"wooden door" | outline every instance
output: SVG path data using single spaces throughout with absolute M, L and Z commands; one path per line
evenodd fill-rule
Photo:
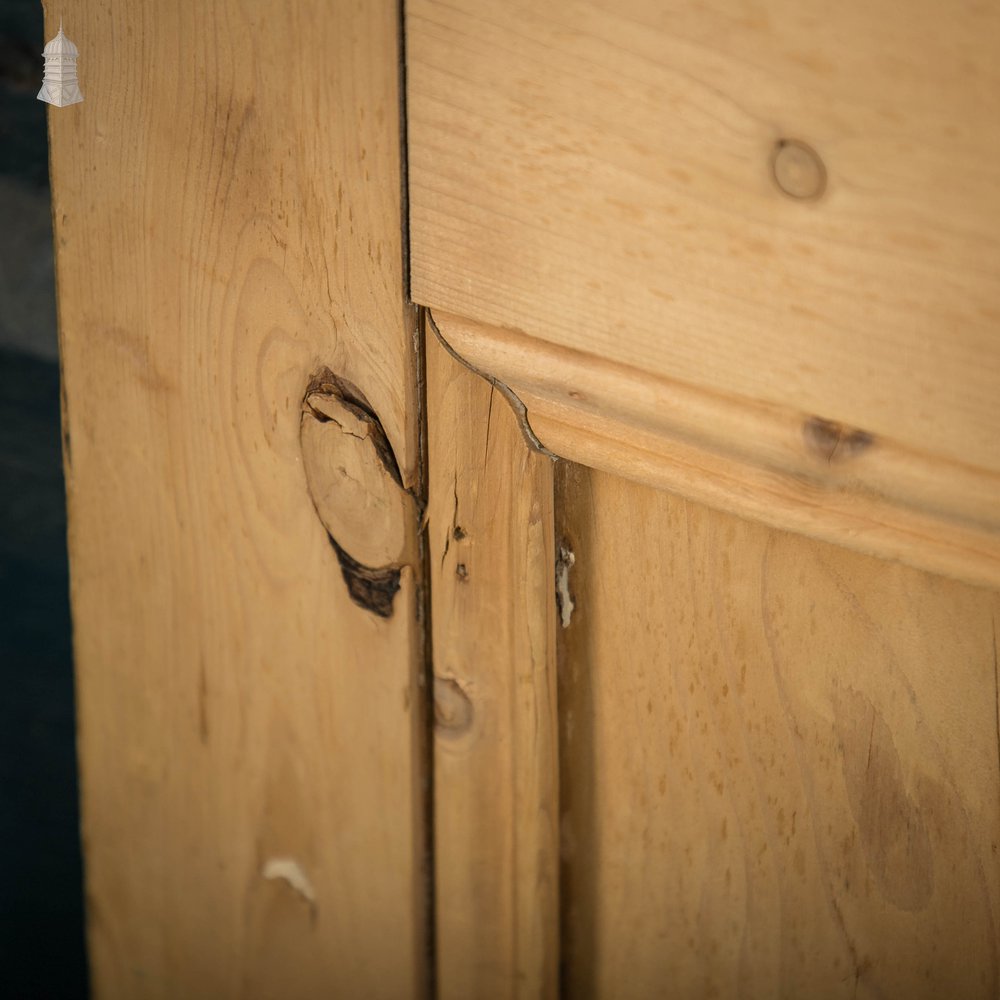
M 70 3 L 55 11 L 78 46 L 84 103 L 50 113 L 91 966 L 98 997 L 886 997 L 994 997 L 1000 989 L 1000 718 L 996 626 L 1000 611 L 1000 257 L 997 242 L 996 14 L 980 6 L 792 2 L 525 4 L 472 0 L 347 3 Z

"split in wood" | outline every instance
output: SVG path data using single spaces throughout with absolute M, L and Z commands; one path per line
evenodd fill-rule
M 558 549 L 555 567 L 556 596 L 557 606 L 561 627 L 565 629 L 570 625 L 575 607 L 575 603 L 569 584 L 570 571 L 575 564 L 575 555 L 568 542 L 563 542 Z

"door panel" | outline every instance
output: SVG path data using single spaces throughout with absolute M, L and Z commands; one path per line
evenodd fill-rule
M 417 617 L 418 434 L 414 310 L 403 301 L 396 5 L 392 4 L 121 2 L 68 1 L 47 18 L 50 38 L 60 17 L 78 47 L 84 103 L 50 112 L 70 535 L 91 969 L 98 997 L 420 996 L 426 984 L 423 801 L 422 633 Z M 411 539 L 386 566 L 363 566 L 356 518 L 328 536 L 330 494 L 343 509 L 395 496 L 385 538 Z M 365 488 L 352 494 L 338 466 L 363 479 Z
M 999 986 L 1000 796 L 996 630 L 1000 601 L 996 594 L 755 524 L 603 473 L 560 462 L 557 478 L 557 538 L 574 556 L 569 584 L 575 609 L 562 637 L 560 692 L 564 865 L 564 958 L 569 996 L 787 997 L 994 997 Z

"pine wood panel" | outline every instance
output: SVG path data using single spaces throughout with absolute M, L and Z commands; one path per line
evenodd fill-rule
M 569 995 L 576 997 L 995 997 L 1000 983 L 1000 707 L 997 685 L 999 595 L 777 531 L 599 472 L 560 463 L 557 484 L 557 538 L 575 554 L 568 585 L 575 606 L 562 643 L 560 674 L 565 909 L 563 946 Z
M 400 997 L 421 995 L 425 984 L 420 650 L 412 542 L 418 467 L 414 319 L 403 298 L 396 4 L 389 3 L 174 3 L 69 1 L 47 11 L 50 36 L 60 16 L 78 48 L 84 103 L 50 115 L 65 411 L 67 473 L 91 967 L 98 997 Z M 360 503 L 387 475 L 400 500 L 378 528 L 399 558 L 389 566 L 360 566 L 364 528 L 345 511 L 338 461 L 364 482 Z M 339 504 L 343 515 L 334 539 L 324 527 Z
M 994 166 L 1000 157 L 1000 128 L 993 104 L 1000 89 L 1000 7 L 967 0 L 943 7 L 935 0 L 852 0 L 832 6 L 822 0 L 727 0 L 721 3 L 631 0 L 529 4 L 491 0 L 415 0 L 407 4 L 408 112 L 412 293 L 419 303 L 712 393 L 729 401 L 771 404 L 894 442 L 904 450 L 1000 472 L 1000 240 L 993 221 L 1000 212 Z M 808 144 L 821 161 L 818 167 L 795 141 Z M 743 447 L 738 428 L 726 444 Z M 808 195 L 820 172 L 823 189 Z
M 429 496 L 428 519 L 435 693 L 434 798 L 437 968 L 438 994 L 441 998 L 554 997 L 558 995 L 558 768 L 555 661 L 553 499 L 552 461 L 527 445 L 512 408 L 493 385 L 465 368 L 431 335 L 427 340 Z

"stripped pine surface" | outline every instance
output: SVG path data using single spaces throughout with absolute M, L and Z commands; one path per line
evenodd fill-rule
M 1000 238 L 993 222 L 1000 211 L 995 165 L 1000 156 L 995 96 L 1000 88 L 1000 7 L 971 0 L 954 0 L 943 17 L 938 0 L 851 0 L 831 6 L 826 0 L 727 0 L 717 3 L 664 0 L 558 0 L 537 6 L 505 0 L 411 0 L 407 4 L 408 150 L 413 298 L 421 304 L 716 394 L 816 415 L 916 451 L 1000 474 L 1000 339 Z
M 421 656 L 414 544 L 418 507 L 415 312 L 404 301 L 401 232 L 397 9 L 394 3 L 172 3 L 71 0 L 46 12 L 50 36 L 60 19 L 79 48 L 83 103 L 49 115 L 65 400 L 64 419 L 91 970 L 97 997 L 402 997 L 422 995 L 426 987 Z M 376 538 L 358 510 L 380 510 Z
M 456 361 L 432 333 L 426 342 L 429 439 L 429 570 L 431 579 L 435 700 L 434 803 L 438 992 L 442 1000 L 498 997 L 555 998 L 558 993 L 558 805 L 552 461 L 528 446 L 515 415 L 500 390 Z
M 1000 758 L 996 645 L 1000 595 L 768 528 L 599 472 L 560 463 L 557 478 L 557 538 L 573 555 L 567 586 L 574 605 L 561 645 L 560 690 L 565 905 L 563 945 L 569 995 L 576 997 L 885 997 L 996 997 L 1000 981 Z

